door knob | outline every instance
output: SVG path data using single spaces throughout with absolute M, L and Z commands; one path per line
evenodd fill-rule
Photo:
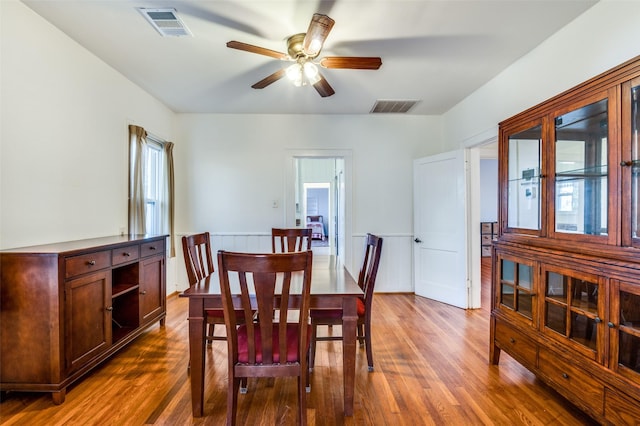
M 416 238 L 415 237 L 414 242 L 419 243 L 420 243 L 423 241 L 418 238 Z

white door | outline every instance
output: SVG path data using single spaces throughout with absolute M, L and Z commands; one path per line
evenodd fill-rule
M 469 307 L 469 291 L 467 241 L 467 212 L 466 193 L 467 183 L 466 150 L 459 150 L 414 160 L 414 281 L 416 294 L 462 308 Z

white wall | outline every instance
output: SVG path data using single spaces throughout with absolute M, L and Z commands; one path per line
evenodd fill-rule
M 443 116 L 446 151 L 496 138 L 498 123 L 520 112 L 579 84 L 639 55 L 640 51 L 640 0 L 602 0 L 576 19 L 450 110 Z
M 401 269 L 401 273 L 387 281 L 379 279 L 377 286 L 381 291 L 412 291 L 411 260 L 413 219 L 412 212 L 412 166 L 414 158 L 428 155 L 441 146 L 439 118 L 410 116 L 322 116 L 185 114 L 179 116 L 178 144 L 175 149 L 176 172 L 177 233 L 203 232 L 226 233 L 225 244 L 234 238 L 251 249 L 265 245 L 260 241 L 274 226 L 285 226 L 285 184 L 287 180 L 285 162 L 292 150 L 349 150 L 352 156 L 353 202 L 351 240 L 353 256 L 358 263 L 361 239 L 366 232 L 376 233 L 388 239 L 400 239 L 401 243 L 386 242 L 383 257 L 389 257 L 389 263 Z M 277 209 L 272 208 L 273 200 L 279 200 Z M 179 276 L 178 286 L 185 285 Z
M 121 228 L 127 228 L 128 124 L 134 123 L 151 129 L 160 136 L 172 139 L 175 115 L 171 111 L 40 17 L 20 2 L 1 0 L 0 4 L 2 61 L 0 201 L 0 248 L 6 248 L 118 234 Z

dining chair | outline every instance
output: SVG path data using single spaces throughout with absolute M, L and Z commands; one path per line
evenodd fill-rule
M 182 237 L 182 245 L 185 264 L 190 286 L 205 278 L 215 272 L 211 249 L 210 232 L 205 232 Z M 224 317 L 221 309 L 212 309 L 206 311 L 207 315 L 206 319 L 208 327 L 206 335 L 207 345 L 211 345 L 212 340 L 226 340 L 226 336 L 215 336 L 215 324 L 224 325 Z
M 364 257 L 358 279 L 358 284 L 363 291 L 363 297 L 357 300 L 357 337 L 361 346 L 365 346 L 367 355 L 368 371 L 374 371 L 371 338 L 371 326 L 372 304 L 377 273 L 382 251 L 383 238 L 367 233 Z M 330 327 L 342 324 L 342 311 L 338 309 L 330 310 L 322 310 L 312 309 L 310 313 L 312 331 L 311 335 L 309 369 L 314 367 L 315 360 L 316 342 L 321 341 L 341 340 L 343 336 L 337 336 L 333 334 L 326 336 L 317 336 L 317 326 L 325 325 Z
M 308 390 L 309 376 L 308 366 L 310 326 L 309 313 L 312 261 L 312 250 L 301 252 L 269 254 L 218 252 L 218 270 L 227 335 L 228 361 L 227 424 L 235 426 L 239 392 L 241 380 L 251 377 L 298 377 L 298 423 L 306 426 L 306 394 Z M 257 306 L 259 311 L 275 310 L 279 315 L 271 316 L 261 316 L 258 322 L 251 321 L 253 309 Z M 239 324 L 233 311 L 240 307 L 244 313 L 244 323 Z M 290 295 L 299 291 L 301 301 L 293 307 Z M 300 309 L 297 318 L 288 318 L 292 308 Z
M 289 252 L 311 250 L 312 234 L 312 230 L 309 228 L 272 228 L 272 253 L 284 253 Z

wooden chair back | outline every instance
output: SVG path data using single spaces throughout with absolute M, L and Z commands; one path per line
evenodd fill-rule
M 235 424 L 238 391 L 243 377 L 273 377 L 298 376 L 299 424 L 306 425 L 306 384 L 308 380 L 308 355 L 310 330 L 309 315 L 312 257 L 312 251 L 303 252 L 268 254 L 218 252 L 218 267 L 228 345 L 228 367 L 229 383 L 227 407 L 227 424 Z M 293 306 L 290 297 L 292 291 L 301 293 L 300 305 Z M 273 312 L 274 315 L 260 315 L 259 321 L 251 321 L 256 306 L 259 312 Z M 244 324 L 239 324 L 234 313 L 238 309 L 244 310 Z M 291 308 L 300 310 L 297 320 L 288 322 Z
M 282 253 L 311 250 L 312 232 L 310 228 L 272 228 L 272 253 Z
M 383 238 L 369 233 L 368 232 L 366 242 L 363 263 L 359 273 L 358 284 L 364 293 L 365 307 L 365 312 L 370 315 L 372 301 L 378 269 L 382 251 Z
M 189 282 L 192 285 L 204 278 L 215 272 L 211 249 L 210 236 L 209 232 L 206 232 L 182 237 L 182 243 L 184 259 Z

